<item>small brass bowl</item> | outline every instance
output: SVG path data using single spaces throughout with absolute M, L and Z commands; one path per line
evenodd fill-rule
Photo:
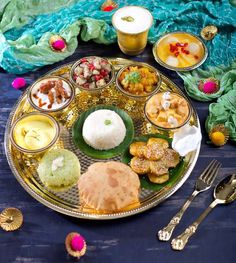
M 120 92 L 121 92 L 126 96 L 135 100 L 144 100 L 149 97 L 156 93 L 159 89 L 162 81 L 161 76 L 161 75 L 157 69 L 153 67 L 148 64 L 140 62 L 138 62 L 136 63 L 127 65 L 121 68 L 118 72 L 116 76 L 116 86 Z M 121 84 L 119 80 L 119 78 L 123 71 L 129 67 L 132 66 L 144 67 L 148 68 L 151 71 L 155 73 L 157 77 L 158 81 L 156 85 L 154 87 L 153 91 L 147 94 L 143 95 L 136 95 L 125 91 Z
M 27 98 L 31 106 L 35 109 L 41 112 L 50 113 L 55 113 L 60 112 L 69 106 L 69 105 L 73 100 L 75 96 L 75 91 L 73 85 L 66 79 L 62 77 L 58 76 L 47 76 L 39 79 L 35 82 L 33 83 L 29 89 L 27 94 Z M 64 103 L 61 106 L 54 109 L 52 108 L 45 109 L 40 107 L 34 103 L 33 97 L 33 93 L 38 87 L 39 89 L 40 83 L 42 83 L 46 81 L 47 80 L 62 80 L 62 82 L 68 86 L 70 90 L 70 98 Z
M 32 112 L 26 114 L 22 116 L 14 122 L 11 128 L 10 133 L 10 140 L 13 146 L 18 150 L 23 153 L 28 154 L 39 154 L 43 153 L 51 148 L 57 141 L 59 137 L 60 133 L 60 129 L 59 125 L 55 119 L 51 116 L 49 114 L 37 112 Z M 28 118 L 29 121 L 33 121 L 40 120 L 40 118 L 42 122 L 46 122 L 51 125 L 54 130 L 54 135 L 50 142 L 47 145 L 37 149 L 29 149 L 24 147 L 17 142 L 16 138 L 16 134 L 15 130 L 20 123 L 22 122 L 23 125 L 24 121 Z
M 195 35 L 187 32 L 177 31 L 163 35 L 153 46 L 153 48 L 152 50 L 155 60 L 162 66 L 168 69 L 176 71 L 189 71 L 194 69 L 197 68 L 204 63 L 208 55 L 208 52 L 207 48 L 201 39 Z M 204 53 L 200 61 L 196 63 L 191 66 L 185 67 L 176 67 L 169 65 L 166 63 L 158 56 L 157 52 L 157 48 L 159 44 L 163 41 L 163 39 L 168 37 L 169 36 L 173 35 L 173 38 L 175 34 L 186 34 L 191 36 L 192 37 L 193 37 L 201 43 L 203 50 Z
M 89 57 L 84 57 L 74 63 L 71 68 L 70 73 L 70 81 L 74 86 L 78 88 L 82 91 L 85 91 L 90 93 L 95 94 L 105 88 L 111 85 L 114 81 L 115 76 L 115 72 L 114 68 L 112 64 L 108 59 L 100 57 L 94 56 L 87 56 Z M 97 88 L 93 89 L 89 89 L 85 88 L 82 86 L 77 84 L 73 77 L 75 69 L 81 62 L 82 59 L 94 59 L 97 58 L 105 60 L 109 63 L 111 67 L 110 78 L 109 82 L 104 85 L 104 86 Z
M 150 97 L 149 98 L 146 102 L 144 106 L 144 113 L 145 117 L 152 125 L 158 129 L 165 131 L 171 131 L 176 130 L 182 127 L 189 122 L 190 119 L 192 114 L 192 110 L 191 103 L 186 96 L 182 95 L 178 94 L 180 93 L 171 92 L 169 93 L 183 99 L 187 102 L 188 108 L 188 114 L 185 120 L 180 124 L 176 126 L 172 127 L 164 127 L 159 125 L 152 120 L 148 115 L 147 110 L 147 106 L 151 99 L 155 96 L 156 96 L 166 93 L 164 92 L 159 92 Z

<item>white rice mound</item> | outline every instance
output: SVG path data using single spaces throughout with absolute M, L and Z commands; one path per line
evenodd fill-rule
M 95 149 L 100 150 L 106 150 L 111 149 L 116 147 L 122 143 L 126 135 L 126 128 L 124 123 L 121 117 L 115 112 L 111 110 L 102 109 L 94 112 L 89 115 L 85 121 L 83 127 L 82 131 L 82 135 L 86 143 Z

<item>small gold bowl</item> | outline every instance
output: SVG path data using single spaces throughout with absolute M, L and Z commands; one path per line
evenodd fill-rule
M 108 59 L 100 57 L 94 56 L 87 56 L 89 57 L 84 57 L 74 63 L 71 68 L 70 73 L 70 81 L 74 86 L 78 88 L 82 91 L 84 91 L 95 94 L 105 88 L 111 85 L 114 81 L 115 76 L 115 72 L 114 68 L 112 64 Z M 74 72 L 76 67 L 80 64 L 81 64 L 82 60 L 87 59 L 94 59 L 97 58 L 105 60 L 111 67 L 110 78 L 109 82 L 105 84 L 105 85 L 98 88 L 91 89 L 85 88 L 82 86 L 77 84 L 74 78 Z
M 204 63 L 208 55 L 208 51 L 207 48 L 201 39 L 195 35 L 187 32 L 177 31 L 163 35 L 153 46 L 153 49 L 152 49 L 155 60 L 162 66 L 168 69 L 176 71 L 189 71 L 194 69 L 198 67 Z M 192 43 L 198 42 L 199 44 L 199 48 L 202 52 L 202 56 L 200 56 L 200 60 L 198 56 L 199 55 L 195 55 L 191 54 L 195 57 L 196 56 L 197 61 L 191 65 L 189 66 L 184 67 L 172 66 L 163 61 L 158 54 L 157 50 L 159 46 L 160 45 L 169 37 L 171 37 L 178 40 L 178 35 L 186 35 L 186 40 L 188 36 L 191 41 L 191 39 L 196 41 Z M 179 53 L 183 52 L 181 50 L 182 46 L 181 45 L 177 51 Z M 171 42 L 167 41 L 166 44 L 170 44 L 174 42 Z M 171 54 L 174 58 L 175 53 Z M 190 52 L 187 50 L 185 50 L 185 52 Z M 185 49 L 184 45 L 183 48 Z M 162 50 L 164 50 L 163 47 Z
M 27 96 L 29 102 L 32 107 L 37 110 L 42 112 L 51 113 L 61 112 L 63 110 L 67 107 L 69 106 L 69 105 L 73 100 L 75 96 L 75 92 L 74 88 L 70 82 L 64 78 L 59 76 L 47 76 L 39 79 L 31 85 L 31 86 L 28 91 Z M 70 91 L 70 96 L 61 106 L 57 104 L 55 108 L 53 108 L 53 103 L 49 109 L 49 104 L 46 108 L 47 103 L 41 107 L 40 106 L 36 104 L 37 99 L 34 97 L 38 91 L 39 88 L 41 84 L 46 82 L 47 81 L 55 81 L 57 80 L 61 80 L 65 89 L 66 86 L 66 90 L 69 91 Z M 40 97 L 37 98 L 40 99 Z
M 59 125 L 55 119 L 51 116 L 49 114 L 37 112 L 32 112 L 22 116 L 14 122 L 11 128 L 10 133 L 10 140 L 13 146 L 18 150 L 23 153 L 28 154 L 39 154 L 44 152 L 51 148 L 55 144 L 59 137 L 60 133 L 60 129 Z M 42 143 L 41 147 L 37 145 L 41 138 Z M 26 147 L 30 145 L 33 147 Z
M 192 114 L 192 109 L 191 104 L 187 97 L 184 96 L 177 93 L 168 91 L 169 92 L 159 92 L 150 97 L 146 102 L 144 106 L 144 113 L 146 118 L 152 125 L 161 130 L 169 131 L 178 129 L 182 127 L 189 122 L 190 119 Z M 161 105 L 159 106 L 163 112 L 170 109 L 171 111 L 174 116 L 170 115 L 167 121 L 166 121 L 170 127 L 164 127 L 166 126 L 160 124 L 160 120 L 158 124 L 157 115 L 155 118 L 151 118 L 149 111 L 148 113 L 148 108 L 152 105 L 154 105 L 158 107 L 158 103 Z M 174 109 L 174 104 L 179 103 L 173 101 L 175 98 L 175 101 L 179 101 L 179 99 L 187 105 L 187 113 L 182 122 L 179 123 L 176 118 L 180 116 L 177 111 L 175 107 Z M 165 110 L 163 106 L 164 106 L 165 101 L 169 101 L 170 102 L 169 106 L 167 105 L 166 104 L 167 109 Z M 164 94 L 169 94 L 170 98 L 169 99 L 165 99 L 163 98 Z M 166 117 L 164 116 L 160 116 L 161 112 L 159 115 L 159 119 Z M 171 122 L 172 122 L 172 126 L 170 123 Z
M 116 86 L 120 92 L 121 92 L 126 96 L 131 98 L 135 100 L 144 100 L 149 97 L 156 93 L 159 89 L 162 81 L 161 76 L 161 75 L 157 69 L 153 67 L 148 64 L 140 62 L 135 63 L 131 64 L 130 64 L 121 68 L 118 72 L 116 76 Z M 133 94 L 127 91 L 123 88 L 121 82 L 120 84 L 119 78 L 121 75 L 127 68 L 131 67 L 133 66 L 144 67 L 155 73 L 157 77 L 157 84 L 156 84 L 151 92 L 144 95 L 139 95 Z

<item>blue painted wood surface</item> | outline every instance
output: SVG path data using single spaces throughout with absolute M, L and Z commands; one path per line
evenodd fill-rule
M 204 128 L 204 121 L 208 114 L 208 103 L 204 103 L 193 101 L 199 115 L 202 128 L 203 137 L 199 159 L 190 177 L 177 192 L 160 205 L 142 214 L 112 221 L 93 221 L 81 220 L 62 215 L 46 207 L 32 198 L 17 182 L 8 165 L 4 151 L 4 132 L 7 119 L 12 107 L 22 92 L 11 88 L 11 82 L 16 76 L 0 70 L 0 144 L 0 210 L 10 206 L 17 207 L 22 210 L 24 217 L 24 224 L 20 230 L 13 232 L 5 232 L 0 229 L 0 263 L 54 263 L 77 262 L 77 260 L 67 255 L 64 245 L 64 239 L 69 232 L 76 231 L 81 233 L 87 240 L 87 253 L 79 262 L 113 263 L 154 262 L 170 263 L 174 262 L 193 263 L 231 263 L 236 262 L 235 256 L 236 242 L 236 205 L 220 206 L 213 211 L 200 226 L 197 233 L 193 236 L 185 250 L 181 252 L 172 251 L 169 243 L 160 242 L 156 238 L 156 231 L 165 225 L 176 212 L 191 193 L 196 179 L 205 166 L 214 158 L 221 161 L 223 165 L 218 180 L 231 173 L 236 172 L 236 145 L 230 142 L 222 148 L 216 148 L 205 143 L 208 139 Z M 116 45 L 105 46 L 92 43 L 80 43 L 76 52 L 65 61 L 24 75 L 29 84 L 48 71 L 61 64 L 75 60 L 86 55 L 112 56 L 129 58 L 121 53 Z M 181 233 L 208 205 L 212 200 L 213 189 L 199 195 L 194 201 L 176 230 L 175 235 Z M 148 46 L 144 53 L 134 59 L 152 64 L 171 79 L 183 87 L 182 80 L 173 72 L 162 68 L 154 61 L 151 51 L 151 46 Z

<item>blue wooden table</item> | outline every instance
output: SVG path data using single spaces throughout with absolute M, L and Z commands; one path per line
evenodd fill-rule
M 222 167 L 218 180 L 231 173 L 236 172 L 236 145 L 230 142 L 222 148 L 216 148 L 206 143 L 208 138 L 204 128 L 204 122 L 208 114 L 208 103 L 204 103 L 193 101 L 198 113 L 202 127 L 203 138 L 199 158 L 195 167 L 190 177 L 178 191 L 164 202 L 158 206 L 141 214 L 127 218 L 110 221 L 92 221 L 75 219 L 55 212 L 35 200 L 22 188 L 13 175 L 8 165 L 4 151 L 4 132 L 7 119 L 12 107 L 22 92 L 14 90 L 11 86 L 11 82 L 16 76 L 5 72 L 0 69 L 0 144 L 0 210 L 12 206 L 22 210 L 24 217 L 24 223 L 20 230 L 13 232 L 5 232 L 0 229 L 0 263 L 54 263 L 77 262 L 77 260 L 68 256 L 65 250 L 64 241 L 67 234 L 73 231 L 81 233 L 87 240 L 87 253 L 79 262 L 113 263 L 154 262 L 170 263 L 174 262 L 187 263 L 231 263 L 236 262 L 235 252 L 236 248 L 236 205 L 219 206 L 207 217 L 189 243 L 184 251 L 180 252 L 172 251 L 169 243 L 161 242 L 156 239 L 156 231 L 164 226 L 177 211 L 192 191 L 196 179 L 205 166 L 214 158 L 222 162 Z M 91 43 L 80 43 L 75 54 L 59 64 L 45 67 L 32 73 L 25 74 L 24 76 L 29 84 L 48 71 L 61 64 L 75 60 L 86 55 L 91 55 L 121 57 L 127 57 L 121 53 L 116 45 L 104 46 Z M 211 189 L 196 198 L 177 229 L 175 235 L 181 233 L 208 205 L 212 200 L 213 189 Z M 151 51 L 151 46 L 148 46 L 144 53 L 133 59 L 152 64 L 178 84 L 183 87 L 181 79 L 174 73 L 161 67 L 154 61 Z

